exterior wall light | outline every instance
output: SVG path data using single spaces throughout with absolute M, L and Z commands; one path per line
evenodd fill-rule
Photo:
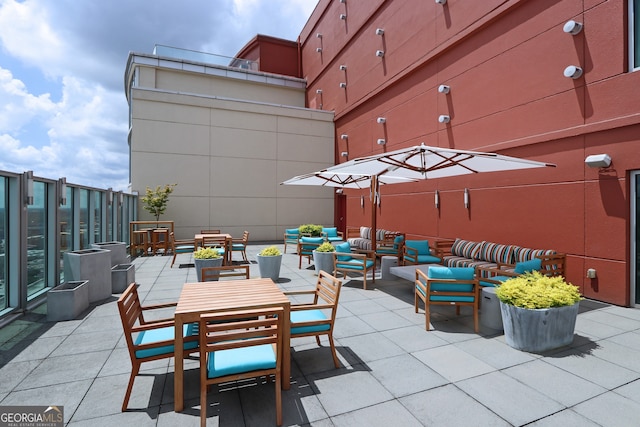
M 386 122 L 386 118 L 384 117 L 378 117 L 376 121 L 377 121 L 378 124 L 385 124 Z
M 439 191 L 437 190 L 435 190 L 434 197 L 434 203 L 436 208 L 439 208 L 440 206 L 440 200 Z
M 23 173 L 24 191 L 24 203 L 27 205 L 32 205 L 34 202 L 34 186 L 33 171 L 27 171 Z
M 463 197 L 464 207 L 468 209 L 470 208 L 470 199 L 468 187 L 464 189 Z
M 347 66 L 345 65 L 340 65 L 339 68 L 339 70 L 344 71 L 348 70 L 347 69 Z
M 344 157 L 348 157 L 348 152 L 344 151 L 342 153 L 341 151 L 341 156 Z
M 576 35 L 580 33 L 582 31 L 583 25 L 582 23 L 577 22 L 573 20 L 569 20 L 564 24 L 563 29 L 564 32 L 572 35 Z
M 384 57 L 385 53 L 383 50 L 377 50 L 376 52 L 376 56 L 379 57 Z
M 346 20 L 347 16 L 346 14 L 340 14 L 339 17 L 342 20 Z
M 340 82 L 342 83 L 339 83 L 339 87 L 342 88 L 346 88 L 347 86 L 348 85 L 344 82 Z
M 384 139 L 378 139 L 377 142 L 378 145 L 384 145 L 386 144 L 386 140 Z
M 340 137 L 343 140 L 347 140 L 348 138 L 348 134 L 341 134 Z
M 316 36 L 317 38 L 321 38 L 324 36 L 320 33 L 317 33 Z
M 384 29 L 380 28 L 378 28 L 375 30 L 375 34 L 380 36 L 384 35 Z
M 580 78 L 583 74 L 583 70 L 582 68 L 578 66 L 571 65 L 567 67 L 566 67 L 564 71 L 564 76 L 568 78 L 576 79 Z
M 442 123 L 449 123 L 451 119 L 449 115 L 440 115 L 438 119 L 439 122 Z
M 320 53 L 324 50 L 320 47 L 318 47 L 317 49 L 316 47 L 316 52 Z
M 447 0 L 435 0 L 435 3 L 438 4 L 442 5 L 446 4 Z
M 63 177 L 58 180 L 59 192 L 59 205 L 66 205 L 67 201 L 67 197 L 66 194 L 67 192 L 66 177 Z
M 322 89 L 318 89 L 317 88 L 316 93 L 321 95 L 323 93 Z
M 585 163 L 588 167 L 595 168 L 605 168 L 610 166 L 611 162 L 611 157 L 607 154 L 597 154 L 595 155 L 590 155 L 585 158 Z
M 443 85 L 439 85 L 438 90 L 439 93 L 448 94 L 450 91 L 450 86 L 442 84 Z

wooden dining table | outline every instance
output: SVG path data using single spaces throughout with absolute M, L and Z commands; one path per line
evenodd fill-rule
M 214 234 L 206 234 L 200 233 L 195 235 L 194 239 L 196 248 L 198 247 L 202 247 L 205 238 L 225 239 L 225 252 L 224 265 L 231 265 L 231 254 L 232 236 L 226 233 Z
M 183 288 L 175 310 L 175 362 L 174 385 L 174 410 L 178 412 L 184 410 L 184 375 L 183 324 L 198 322 L 201 314 L 234 310 L 257 309 L 275 307 L 282 307 L 284 311 L 282 358 L 282 388 L 286 390 L 290 388 L 290 374 L 291 370 L 290 351 L 290 300 L 270 278 L 256 278 L 252 279 L 206 282 L 186 283 Z

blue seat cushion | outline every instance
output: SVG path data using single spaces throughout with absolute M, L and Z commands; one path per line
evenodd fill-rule
M 344 242 L 344 243 L 336 245 L 335 250 L 336 252 L 350 254 L 351 252 L 351 248 L 349 242 Z M 348 261 L 352 259 L 351 255 L 338 255 L 337 258 L 338 261 Z
M 232 250 L 245 250 L 245 245 L 241 243 L 237 243 L 232 245 Z
M 302 334 L 313 332 L 318 332 L 330 330 L 330 325 L 328 324 L 296 327 L 295 323 L 314 321 L 324 321 L 328 320 L 325 314 L 320 310 L 303 310 L 299 311 L 291 311 L 290 320 L 292 325 L 291 330 L 291 335 Z
M 417 262 L 420 264 L 441 263 L 441 259 L 435 256 L 431 255 L 418 255 L 417 258 Z
M 207 364 L 207 372 L 208 378 L 215 378 L 223 376 L 266 369 L 272 369 L 276 367 L 276 356 L 272 344 L 261 345 L 210 352 Z
M 339 237 L 337 231 L 337 227 L 332 227 L 328 228 L 324 228 L 323 227 L 322 232 L 325 233 L 328 238 L 337 237 Z
M 431 295 L 429 299 L 430 301 L 439 302 L 473 302 L 475 297 L 467 296 L 445 296 Z M 422 288 L 416 286 L 415 290 L 425 297 L 426 297 L 426 294 Z
M 431 279 L 462 280 L 474 280 L 475 270 L 473 267 L 450 267 L 430 266 L 427 272 L 427 277 Z M 469 292 L 473 290 L 473 284 L 459 284 L 443 282 L 431 281 L 431 291 L 453 292 L 457 291 L 462 292 Z M 442 297 L 446 300 L 450 297 Z
M 143 331 L 138 335 L 134 343 L 136 345 L 140 345 L 169 340 L 174 340 L 175 327 L 165 327 L 161 328 Z M 137 350 L 135 354 L 137 358 L 145 358 L 165 354 L 174 353 L 174 345 L 170 344 L 165 346 L 141 350 Z M 183 327 L 183 336 L 186 337 L 198 335 L 197 324 L 185 324 Z M 185 342 L 183 348 L 186 350 L 191 350 L 198 347 L 198 341 L 188 341 L 190 342 Z
M 194 246 L 192 245 L 179 245 L 181 246 L 176 246 L 175 251 L 179 253 L 193 252 L 194 250 Z
M 518 274 L 523 274 L 529 271 L 537 271 L 541 269 L 541 259 L 536 258 L 528 261 L 517 262 L 513 271 Z
M 337 268 L 340 268 L 356 270 L 363 270 L 363 264 L 361 263 L 357 264 L 353 263 L 343 263 L 337 262 L 336 265 Z M 366 260 L 365 264 L 367 270 L 374 266 L 374 261 L 370 260 Z
M 416 249 L 419 256 L 420 255 L 430 255 L 431 253 L 429 246 L 429 241 L 427 240 L 407 240 L 404 245 L 408 247 L 409 248 Z
M 491 279 L 494 280 L 498 281 L 503 282 L 513 277 L 509 276 L 492 276 Z M 480 284 L 481 286 L 490 287 L 497 287 L 498 285 L 494 283 L 483 281 L 481 279 Z

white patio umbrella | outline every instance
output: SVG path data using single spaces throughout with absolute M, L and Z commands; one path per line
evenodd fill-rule
M 385 183 L 389 184 L 414 181 L 422 179 L 430 179 L 485 172 L 491 172 L 557 166 L 554 164 L 539 162 L 491 153 L 433 147 L 422 144 L 385 153 L 358 158 L 333 166 L 322 171 L 304 176 L 315 176 L 308 179 L 306 185 L 320 185 L 343 186 L 347 188 L 361 188 L 364 183 L 369 183 L 372 212 L 371 224 L 372 232 L 372 248 L 376 249 L 376 226 L 377 218 L 375 206 L 380 184 Z M 348 185 L 332 185 L 340 181 L 334 177 L 342 177 L 342 181 Z M 314 184 L 323 180 L 332 184 Z M 290 184 L 289 180 L 282 184 Z
M 333 172 L 327 169 L 320 171 L 293 177 L 288 180 L 281 183 L 281 185 L 304 185 L 362 189 L 371 188 L 371 175 L 354 174 L 348 173 Z M 418 181 L 416 179 L 388 176 L 390 177 L 380 177 L 378 180 L 379 184 L 386 184 Z

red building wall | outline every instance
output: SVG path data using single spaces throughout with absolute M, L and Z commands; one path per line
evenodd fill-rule
M 344 3 L 321 0 L 300 36 L 302 73 L 308 83 L 308 105 L 336 111 L 336 135 L 348 134 L 348 140 L 336 139 L 336 153 L 347 151 L 352 158 L 419 144 L 494 152 L 557 164 L 556 168 L 482 174 L 383 187 L 377 227 L 403 231 L 413 238 L 457 237 L 553 249 L 567 254 L 567 279 L 579 286 L 586 297 L 629 306 L 629 261 L 630 233 L 629 172 L 640 169 L 639 138 L 640 134 L 640 73 L 628 72 L 626 0 L 483 0 L 448 0 L 445 6 L 422 0 L 350 0 Z M 361 207 L 360 197 L 369 193 L 347 189 L 347 226 L 370 224 L 369 204 Z M 587 168 L 583 162 L 587 154 L 609 153 L 614 163 L 607 170 Z M 584 23 L 584 31 L 574 36 L 563 32 L 563 24 L 571 19 Z M 576 80 L 564 77 L 563 70 L 570 65 L 582 66 L 584 75 Z M 470 189 L 471 209 L 463 207 L 463 189 Z M 596 268 L 599 279 L 586 279 L 586 268 Z M 441 83 L 452 87 L 447 96 L 436 90 Z M 451 123 L 438 123 L 439 114 L 451 115 Z M 440 192 L 440 209 L 434 206 L 434 191 Z M 386 117 L 385 126 L 376 123 L 377 117 Z M 386 138 L 386 146 L 377 145 L 377 138 Z M 384 28 L 384 36 L 376 35 L 376 28 Z M 384 50 L 384 57 L 376 57 L 376 50 Z M 336 163 L 347 160 L 337 156 Z

